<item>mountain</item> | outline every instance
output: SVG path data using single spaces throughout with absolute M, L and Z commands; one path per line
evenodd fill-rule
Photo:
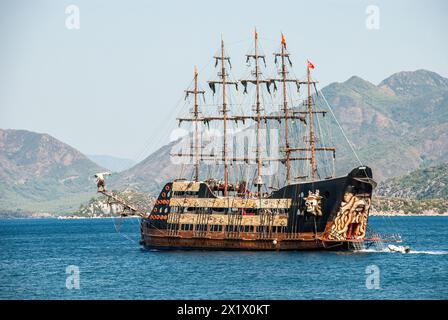
M 168 180 L 179 176 L 182 170 L 182 166 L 173 164 L 170 160 L 170 151 L 176 142 L 171 142 L 171 143 L 160 148 L 135 166 L 116 175 L 113 175 L 110 180 L 110 185 L 117 189 L 124 189 L 128 187 L 133 188 L 139 191 L 143 191 L 158 194 L 160 187 Z M 184 172 L 188 172 L 184 168 Z
M 413 199 L 423 200 L 424 199 L 448 199 L 448 163 L 443 164 L 438 166 L 436 166 L 417 170 L 405 175 L 398 177 L 389 179 L 379 184 L 375 194 L 382 196 Z
M 425 70 L 416 70 L 418 71 L 411 72 L 405 71 L 397 73 L 382 81 L 379 85 L 379 87 L 390 91 L 395 95 L 405 97 L 411 97 L 424 96 L 430 94 L 436 93 L 441 90 L 448 90 L 448 79 L 444 78 L 437 74 L 437 73 Z
M 118 172 L 123 171 L 132 167 L 132 166 L 136 164 L 134 160 L 123 158 L 107 155 L 87 155 L 88 158 L 102 167 L 103 167 L 113 172 Z
M 357 153 L 362 163 L 371 166 L 374 171 L 375 179 L 382 181 L 389 178 L 403 175 L 417 169 L 448 162 L 448 79 L 428 70 L 418 70 L 411 72 L 400 72 L 392 75 L 376 85 L 359 77 L 354 76 L 342 83 L 333 83 L 323 88 L 322 92 L 335 114 L 340 124 Z M 161 148 L 140 163 L 116 176 L 116 184 L 122 188 L 128 184 L 139 190 L 158 192 L 163 182 L 179 173 L 182 168 L 171 163 L 169 153 L 171 148 L 169 145 Z M 336 122 L 330 121 L 331 140 L 337 148 L 336 166 L 338 175 L 345 175 L 354 167 L 359 165 Z M 321 103 L 320 108 L 327 108 L 320 98 Z M 327 115 L 327 120 L 331 119 L 332 115 Z
M 47 134 L 43 134 L 22 130 L 0 130 L 0 210 L 5 211 L 17 210 L 30 211 L 64 211 L 78 208 L 81 202 L 87 200 L 94 195 L 95 189 L 92 176 L 95 172 L 104 171 L 104 169 L 90 160 L 77 150 Z
M 334 83 L 324 88 L 323 92 L 358 154 L 362 162 L 372 167 L 377 180 L 381 181 L 388 178 L 402 175 L 418 168 L 448 162 L 448 80 L 433 72 L 422 70 L 411 72 L 399 72 L 382 81 L 379 85 L 375 85 L 358 77 L 353 77 L 342 83 Z M 333 130 L 335 134 L 335 140 L 339 142 L 339 174 L 343 174 L 356 164 L 347 144 L 339 130 Z

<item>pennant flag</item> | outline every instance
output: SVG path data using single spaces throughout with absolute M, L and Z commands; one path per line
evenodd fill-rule
M 258 34 L 256 28 L 255 31 L 255 39 L 258 39 Z
M 307 61 L 307 65 L 309 69 L 314 69 L 315 67 L 313 63 L 308 60 Z
M 286 43 L 285 38 L 282 32 L 281 35 L 281 42 L 282 44 L 285 48 L 286 50 Z

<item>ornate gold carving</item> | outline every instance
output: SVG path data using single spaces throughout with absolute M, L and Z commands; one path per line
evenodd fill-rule
M 229 197 L 225 198 L 171 198 L 170 203 L 170 207 L 181 207 L 204 208 L 236 208 L 259 209 L 285 209 L 290 208 L 291 204 L 291 199 L 256 199 L 234 198 Z
M 180 214 L 180 217 L 177 223 L 176 217 L 174 216 L 178 214 L 169 213 L 168 216 L 168 223 L 191 224 L 198 224 L 197 219 L 198 214 L 188 213 Z M 205 223 L 211 225 L 228 225 L 228 216 L 223 214 L 209 214 Z M 242 215 L 241 226 L 257 226 L 264 225 L 261 220 L 261 216 L 257 215 Z M 272 226 L 286 226 L 288 219 L 286 215 L 274 215 L 273 218 Z
M 199 191 L 200 186 L 200 182 L 188 181 L 174 181 L 173 184 L 172 190 L 175 191 L 190 191 L 195 192 Z
M 361 239 L 365 237 L 366 230 L 369 210 L 371 203 L 369 196 L 357 195 L 349 192 L 345 192 L 343 201 L 342 201 L 338 212 L 332 224 L 328 237 L 329 240 L 347 240 L 348 235 L 349 237 L 355 239 Z

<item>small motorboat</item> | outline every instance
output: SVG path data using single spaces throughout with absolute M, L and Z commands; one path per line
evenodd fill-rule
M 409 253 L 410 251 L 410 247 L 408 246 L 402 246 L 388 245 L 388 249 L 392 252 Z

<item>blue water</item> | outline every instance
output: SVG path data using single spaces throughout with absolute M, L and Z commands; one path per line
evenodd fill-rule
M 374 251 L 347 253 L 325 252 L 245 252 L 167 251 L 151 251 L 142 249 L 138 244 L 139 236 L 138 219 L 100 219 L 66 220 L 42 219 L 0 220 L 0 299 L 7 299 L 448 299 L 448 217 L 401 217 L 389 218 L 375 217 L 370 219 L 370 225 L 375 231 L 401 233 L 407 245 L 412 246 L 412 252 L 408 254 Z M 79 267 L 79 289 L 66 289 L 66 269 L 70 264 Z M 366 268 L 372 265 L 379 267 L 379 289 L 367 289 L 366 284 Z M 120 234 L 116 232 L 115 226 L 121 226 Z

